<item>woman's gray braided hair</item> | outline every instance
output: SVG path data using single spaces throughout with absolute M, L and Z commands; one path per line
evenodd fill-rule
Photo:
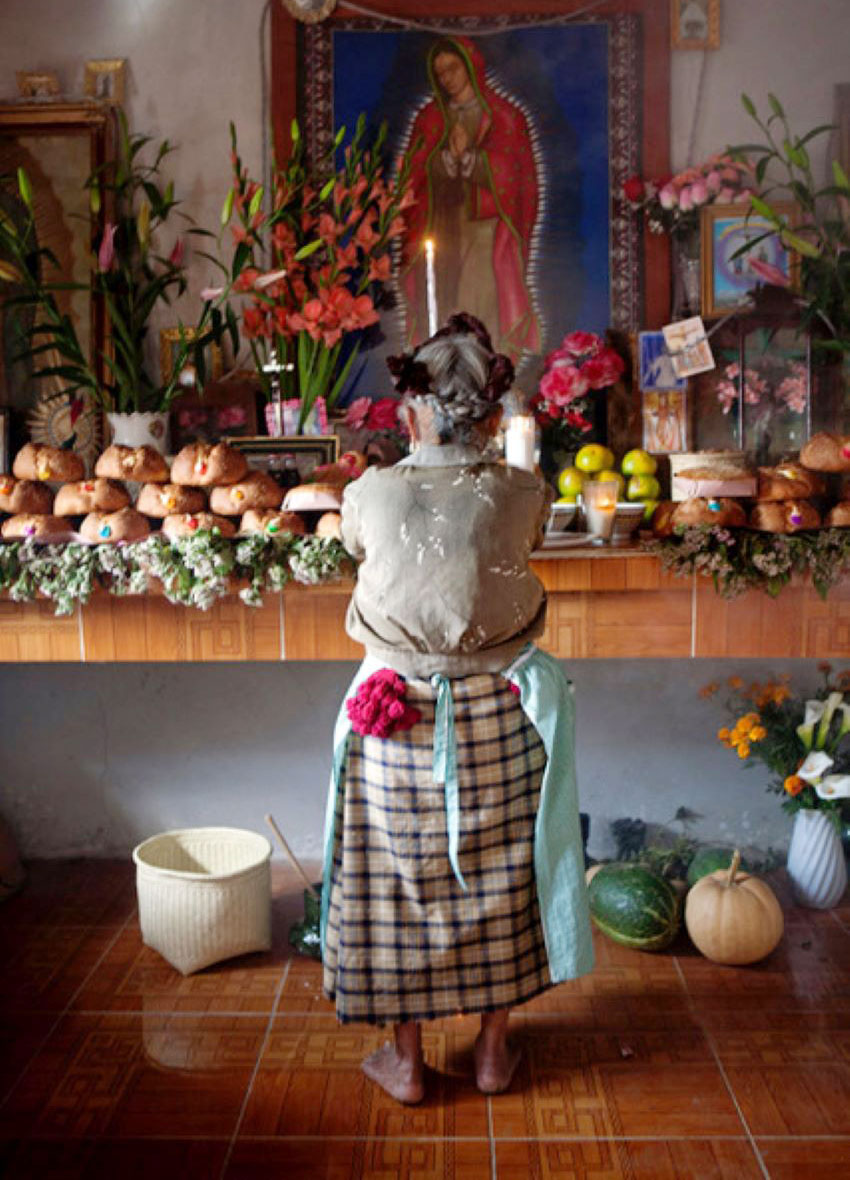
M 488 332 L 480 320 L 466 312 L 451 316 L 445 326 L 412 352 L 387 359 L 398 392 L 428 406 L 434 414 L 434 425 L 443 444 L 453 439 L 468 443 L 475 435 L 474 427 L 492 414 L 500 398 L 510 388 L 514 375 L 513 365 L 508 357 L 494 352 Z

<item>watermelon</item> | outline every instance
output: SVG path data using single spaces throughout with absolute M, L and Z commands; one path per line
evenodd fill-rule
M 718 846 L 706 846 L 697 851 L 688 869 L 687 878 L 688 884 L 692 886 L 703 877 L 718 870 L 726 870 L 730 867 L 734 850 L 732 847 Z M 740 871 L 753 872 L 750 867 L 742 857 Z
M 605 865 L 595 874 L 588 888 L 590 912 L 595 925 L 612 940 L 626 947 L 648 951 L 660 950 L 668 946 L 678 933 L 681 917 L 681 907 L 675 892 L 666 880 L 641 865 L 621 862 Z

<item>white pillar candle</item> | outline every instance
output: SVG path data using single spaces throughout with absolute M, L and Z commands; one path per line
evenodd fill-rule
M 437 331 L 438 323 L 435 270 L 435 248 L 434 241 L 430 238 L 425 240 L 426 266 L 426 286 L 429 335 L 430 337 Z
M 510 420 L 505 431 L 505 458 L 508 465 L 533 471 L 535 466 L 535 447 L 536 439 L 534 418 L 529 415 L 513 415 Z
M 590 533 L 601 540 L 605 541 L 610 540 L 617 508 L 617 486 L 615 481 L 586 481 L 582 490 L 587 526 Z

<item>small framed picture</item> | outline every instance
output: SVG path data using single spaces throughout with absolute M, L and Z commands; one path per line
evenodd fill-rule
M 252 467 L 265 471 L 284 484 L 296 482 L 293 475 L 300 481 L 307 479 L 316 467 L 337 462 L 339 455 L 339 438 L 335 435 L 309 437 L 302 435 L 287 437 L 275 437 L 263 436 L 231 439 L 232 445 L 246 455 Z
M 753 213 L 747 205 L 708 205 L 701 210 L 701 257 L 702 313 L 705 318 L 717 317 L 746 306 L 749 293 L 760 283 L 768 282 L 793 286 L 797 285 L 798 257 L 783 245 L 773 223 L 759 214 Z M 793 205 L 776 205 L 775 212 L 793 225 L 797 210 Z
M 688 449 L 687 395 L 685 391 L 650 391 L 643 392 L 642 408 L 643 420 L 643 448 L 652 453 L 674 453 Z
M 687 386 L 687 378 L 676 376 L 671 358 L 666 345 L 662 331 L 643 331 L 638 334 L 638 384 L 641 391 L 684 391 Z
M 10 411 L 6 408 L 0 408 L 0 474 L 8 474 L 10 470 Z
M 167 385 L 171 380 L 174 368 L 176 351 L 180 345 L 181 328 L 167 328 L 160 331 L 160 364 L 162 385 Z M 223 366 L 221 349 L 217 344 L 211 344 L 205 352 L 207 367 L 206 376 L 208 380 L 217 380 L 221 375 Z M 194 364 L 191 359 L 187 359 L 178 377 L 178 385 L 188 392 L 196 389 L 196 372 Z M 194 329 L 183 328 L 183 336 L 189 341 L 195 340 L 196 333 Z
M 94 60 L 86 62 L 84 72 L 84 92 L 86 96 L 117 105 L 123 105 L 125 98 L 125 86 L 126 58 Z
M 172 405 L 170 415 L 171 445 L 175 452 L 192 441 L 214 443 L 226 438 L 230 440 L 242 437 L 257 437 L 257 407 L 258 382 L 252 372 L 238 372 L 226 380 L 212 381 L 206 385 L 202 396 L 193 390 L 179 396 Z
M 671 358 L 674 373 L 681 378 L 687 377 L 713 369 L 715 363 L 702 318 L 697 316 L 669 324 L 664 326 L 662 330 L 666 346 Z
M 720 0 L 671 0 L 671 44 L 674 49 L 691 50 L 718 49 L 720 44 Z
M 18 70 L 16 74 L 16 81 L 19 95 L 24 98 L 38 100 L 57 100 L 60 96 L 60 89 L 58 77 L 54 72 L 39 72 Z

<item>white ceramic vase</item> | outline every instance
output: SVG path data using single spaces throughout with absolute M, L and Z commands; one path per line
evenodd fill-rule
M 792 883 L 796 900 L 802 905 L 812 908 L 827 909 L 836 905 L 843 895 L 847 885 L 847 868 L 837 828 L 821 810 L 802 809 L 796 812 L 787 861 L 787 870 Z
M 167 455 L 169 412 L 142 412 L 126 413 L 108 412 L 107 417 L 111 430 L 113 443 L 134 447 L 145 445 L 155 447 L 162 455 Z

